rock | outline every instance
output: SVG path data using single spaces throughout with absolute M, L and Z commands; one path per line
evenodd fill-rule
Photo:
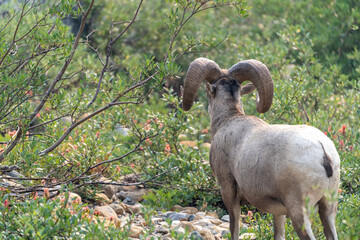
M 225 222 L 230 222 L 230 218 L 229 215 L 225 215 L 220 219 Z
M 98 215 L 101 216 L 109 218 L 112 217 L 115 219 L 117 219 L 118 218 L 116 213 L 113 208 L 112 208 L 108 205 L 104 206 L 96 206 L 94 209 L 94 213 L 100 214 Z
M 123 200 L 129 197 L 132 201 L 136 202 L 140 202 L 144 200 L 144 198 L 143 197 L 151 192 L 152 192 L 152 190 L 146 189 L 134 189 L 130 191 L 128 191 L 122 190 L 115 195 L 120 199 Z
M 125 211 L 128 213 L 133 214 L 140 213 L 142 206 L 142 205 L 138 203 L 134 205 L 128 205 L 124 204 L 125 208 Z
M 190 215 L 183 213 L 175 213 L 171 215 L 168 218 L 173 221 L 177 220 L 182 221 L 187 221 L 189 219 Z
M 105 185 L 103 188 L 105 195 L 110 199 L 112 199 L 115 194 L 116 194 L 119 189 L 119 187 L 114 185 Z
M 179 205 L 174 205 L 171 209 L 171 211 L 177 211 L 189 214 L 194 214 L 198 212 L 198 210 L 194 207 L 182 207 Z
M 206 229 L 201 229 L 203 230 L 198 230 L 198 231 L 203 238 L 205 240 L 215 240 L 214 236 L 213 235 L 210 230 Z
M 103 185 L 99 185 L 101 186 L 101 190 L 105 192 L 104 193 L 110 200 L 119 190 L 119 186 L 109 184 L 105 184 Z M 102 182 L 109 183 L 113 182 L 112 180 L 102 176 L 102 177 L 99 178 L 99 181 Z
M 117 215 L 123 215 L 125 212 L 124 206 L 120 204 L 117 204 L 113 203 L 109 205 L 115 212 Z
M 244 233 L 240 235 L 239 240 L 246 240 L 244 239 L 251 240 L 255 240 L 256 238 L 256 237 L 255 233 Z
M 208 212 L 207 211 L 206 216 L 208 216 L 218 219 L 219 218 L 217 214 L 215 213 L 217 212 Z
M 181 221 L 179 220 L 175 220 L 171 222 L 171 225 L 172 229 L 180 225 Z
M 227 229 L 229 229 L 230 225 L 230 223 L 228 222 L 224 222 L 219 225 L 217 226 Z
M 103 193 L 96 193 L 95 196 L 95 201 L 97 205 L 106 205 L 110 203 L 111 203 L 111 201 L 108 197 L 108 196 Z
M 181 234 L 185 234 L 185 232 L 186 232 L 184 228 L 180 227 L 179 227 L 175 228 L 175 230 L 176 232 Z
M 204 212 L 198 212 L 194 215 L 205 217 L 203 216 L 206 216 L 206 213 Z
M 125 191 L 121 191 L 117 193 L 116 192 L 116 197 L 117 197 L 121 200 L 123 200 L 128 197 L 127 193 Z
M 212 224 L 210 220 L 205 218 L 202 219 L 193 223 L 194 224 L 202 227 L 211 226 Z
M 142 233 L 143 233 L 144 229 L 141 227 L 133 225 L 131 225 L 129 233 L 129 236 L 133 238 L 139 238 Z
M 189 216 L 188 221 L 193 221 L 195 218 L 195 214 L 194 216 L 193 214 Z
M 211 223 L 215 225 L 219 225 L 223 223 L 220 219 L 216 218 L 212 219 L 213 218 L 209 219 Z
M 158 233 L 162 234 L 163 235 L 167 234 L 168 232 L 169 234 L 169 230 L 166 228 L 162 226 L 158 226 L 160 227 L 155 228 L 155 232 Z
M 163 219 L 159 217 L 152 217 L 151 220 L 153 224 L 158 224 L 158 223 L 163 221 Z
M 198 240 L 204 240 L 204 239 L 199 232 L 195 231 L 193 231 L 190 235 L 191 239 Z
M 190 231 L 191 232 L 196 230 L 196 229 L 193 224 L 189 223 L 191 222 L 184 221 L 180 223 L 180 226 L 186 230 Z
M 123 201 L 124 204 L 131 205 L 135 205 L 135 201 L 133 201 L 130 197 L 126 197 Z

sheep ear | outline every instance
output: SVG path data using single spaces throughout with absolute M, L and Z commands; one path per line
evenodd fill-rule
M 256 87 L 253 83 L 249 83 L 249 84 L 244 85 L 246 86 L 241 87 L 241 95 L 249 94 L 249 93 L 253 92 L 256 88 Z
M 215 97 L 216 89 L 217 88 L 213 85 L 207 82 L 206 81 L 206 86 L 207 92 L 210 96 Z

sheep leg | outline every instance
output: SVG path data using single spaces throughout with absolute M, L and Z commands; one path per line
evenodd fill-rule
M 236 187 L 230 186 L 230 184 L 226 184 L 226 187 L 221 186 L 221 192 L 223 201 L 226 207 L 230 217 L 230 227 L 231 239 L 233 240 L 237 240 L 239 239 L 240 219 L 241 207 L 240 203 L 240 199 L 237 195 Z
M 286 215 L 274 215 L 274 239 L 277 240 L 285 240 L 285 227 Z
M 315 240 L 315 238 L 311 229 L 311 223 L 308 214 L 303 212 L 303 206 L 300 204 L 295 204 L 297 205 L 293 205 L 293 207 L 289 209 L 290 211 L 290 217 L 293 224 L 295 230 L 301 240 Z
M 337 207 L 337 203 L 332 203 L 327 199 L 324 197 L 318 202 L 319 206 L 319 213 L 320 217 L 323 227 L 324 233 L 326 237 L 327 240 L 336 240 L 338 239 L 335 226 L 335 222 Z

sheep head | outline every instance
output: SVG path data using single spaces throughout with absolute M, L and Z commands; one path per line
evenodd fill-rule
M 204 58 L 196 58 L 190 65 L 185 80 L 183 98 L 183 110 L 188 111 L 193 104 L 195 98 L 200 85 L 204 80 L 210 84 L 216 84 L 220 79 L 235 80 L 240 84 L 245 81 L 250 81 L 251 83 L 244 86 L 241 90 L 241 95 L 252 92 L 256 88 L 258 92 L 256 106 L 258 113 L 266 113 L 271 107 L 273 95 L 273 82 L 268 69 L 264 64 L 256 60 L 248 60 L 242 61 L 234 65 L 229 69 L 221 69 L 214 61 Z

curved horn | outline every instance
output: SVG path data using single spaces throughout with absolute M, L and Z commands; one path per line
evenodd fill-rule
M 197 58 L 190 64 L 185 80 L 184 84 L 183 99 L 183 108 L 186 112 L 192 107 L 194 100 L 199 88 L 200 84 L 205 80 L 210 83 L 212 83 L 218 78 L 222 75 L 222 71 L 220 67 L 213 61 L 206 58 Z
M 256 108 L 259 113 L 263 113 L 267 112 L 270 108 L 272 103 L 273 95 L 273 89 L 274 91 L 273 82 L 270 73 L 268 69 L 261 61 L 253 60 L 248 60 L 242 61 L 232 66 L 229 70 L 229 75 L 233 77 L 234 79 L 238 80 L 240 84 L 245 81 L 248 80 L 253 83 L 256 87 L 258 92 L 256 103 Z

